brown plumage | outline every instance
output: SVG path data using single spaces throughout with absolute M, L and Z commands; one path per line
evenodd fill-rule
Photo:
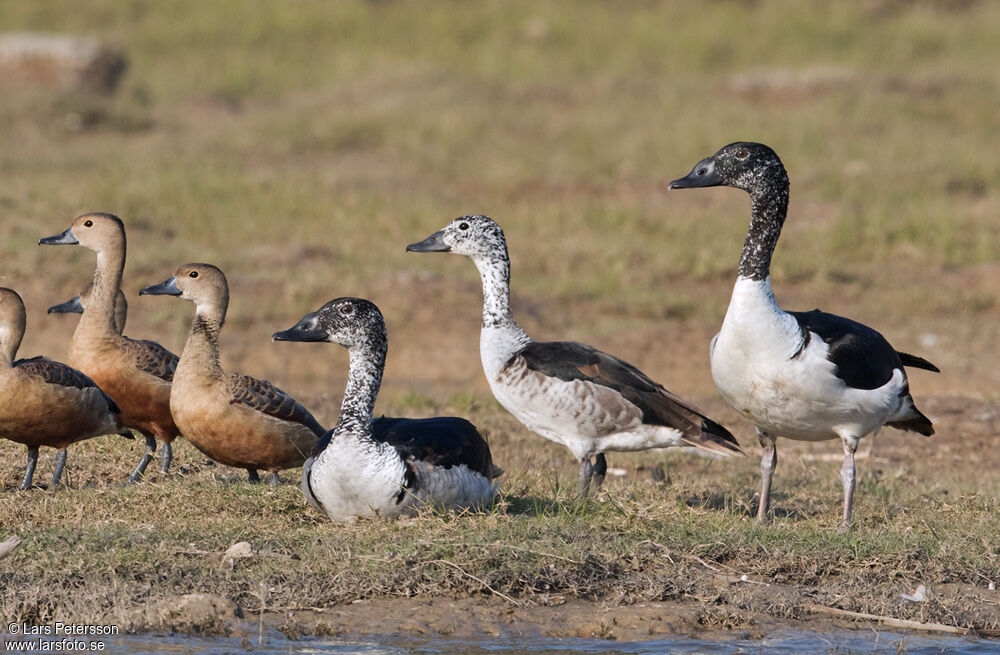
M 218 338 L 225 319 L 229 298 L 228 285 L 224 274 L 216 267 L 206 264 L 187 264 L 178 268 L 173 277 L 159 284 L 144 288 L 139 294 L 172 295 L 194 302 L 196 306 L 191 331 L 174 375 L 170 404 L 174 419 L 187 440 L 212 459 L 227 465 L 247 469 L 252 482 L 258 481 L 257 469 L 273 472 L 275 482 L 278 471 L 302 465 L 325 430 L 301 404 L 267 381 L 223 371 L 220 361 Z
M 148 340 L 135 340 L 127 338 L 120 343 L 122 348 L 133 356 L 137 368 L 166 381 L 171 381 L 179 358 L 159 343 Z M 94 284 L 88 283 L 81 294 L 63 303 L 50 307 L 47 313 L 84 313 Z M 117 334 L 122 335 L 127 319 L 128 304 L 124 294 L 119 290 L 116 299 L 114 321 Z
M 129 480 L 135 482 L 141 478 L 156 449 L 156 440 L 164 443 L 160 468 L 167 473 L 172 457 L 171 443 L 179 434 L 169 408 L 170 384 L 178 358 L 155 342 L 133 340 L 120 334 L 125 319 L 116 319 L 117 303 L 126 255 L 126 236 L 121 220 L 110 214 L 92 213 L 78 216 L 63 234 L 40 240 L 41 244 L 60 245 L 80 244 L 96 252 L 98 256 L 98 264 L 82 316 L 71 341 L 68 362 L 91 378 L 114 399 L 121 409 L 125 425 L 142 433 L 146 439 L 146 452 Z
M 26 445 L 28 449 L 28 465 L 21 489 L 30 489 L 40 446 L 52 447 L 60 450 L 52 484 L 57 486 L 66 460 L 66 448 L 74 442 L 115 432 L 132 438 L 123 424 L 120 412 L 114 401 L 83 373 L 64 364 L 41 357 L 14 361 L 25 330 L 26 318 L 24 305 L 18 293 L 6 288 L 0 288 L 0 436 Z
M 87 306 L 93 287 L 93 283 L 91 282 L 84 287 L 80 294 L 69 300 L 59 304 L 49 307 L 47 313 L 51 314 L 56 313 L 71 313 L 82 314 Z M 116 334 L 122 335 L 127 319 L 127 301 L 123 292 L 119 289 L 115 299 L 114 322 Z

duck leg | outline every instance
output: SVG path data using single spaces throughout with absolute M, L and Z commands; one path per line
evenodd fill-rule
M 578 497 L 583 498 L 589 494 L 590 485 L 594 470 L 589 457 L 585 457 L 580 459 L 580 465 L 578 489 L 577 493 Z
M 607 463 L 604 453 L 600 453 L 595 457 L 593 469 L 592 478 L 595 493 L 600 489 L 605 479 L 607 470 Z
M 775 438 L 757 427 L 758 440 L 763 449 L 760 469 L 762 478 L 759 504 L 756 519 L 761 522 L 765 520 L 768 512 L 772 475 L 777 463 L 776 442 Z
M 855 453 L 858 447 L 859 439 L 851 437 L 843 439 L 845 456 L 840 475 L 844 491 L 844 499 L 843 518 L 838 532 L 842 534 L 850 532 L 851 524 L 854 494 L 856 483 Z
M 253 468 L 247 468 L 248 475 L 248 479 L 251 484 L 259 484 L 260 480 L 259 475 L 257 470 Z
M 67 448 L 62 448 L 57 453 L 56 462 L 51 485 L 54 490 L 60 483 L 60 481 L 67 459 Z
M 27 490 L 31 488 L 34 472 L 37 464 L 38 456 L 38 447 L 31 447 L 29 446 L 27 450 L 27 466 L 24 478 L 20 487 L 20 490 Z
M 143 433 L 146 441 L 144 454 L 137 467 L 129 477 L 128 483 L 133 484 L 140 482 L 148 465 L 152 461 L 156 448 L 156 440 L 152 433 Z
M 160 457 L 161 463 L 161 470 L 164 474 L 168 473 L 172 460 L 172 447 L 171 443 L 167 442 L 163 444 Z

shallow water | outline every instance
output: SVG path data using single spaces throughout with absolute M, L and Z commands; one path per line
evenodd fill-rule
M 347 655 L 518 655 L 530 653 L 557 655 L 573 653 L 647 655 L 657 654 L 706 655 L 769 654 L 776 655 L 871 653 L 927 655 L 942 653 L 965 655 L 994 654 L 1000 652 L 1000 640 L 915 635 L 898 633 L 840 629 L 825 632 L 799 629 L 781 629 L 760 640 L 746 639 L 739 635 L 718 635 L 711 638 L 681 636 L 646 642 L 620 642 L 592 639 L 560 639 L 541 637 L 506 637 L 485 640 L 405 639 L 398 637 L 351 639 L 327 637 L 307 637 L 292 641 L 276 631 L 266 632 L 262 646 L 255 638 L 249 643 L 240 638 L 204 638 L 179 635 L 125 635 L 103 638 L 104 647 L 100 652 L 116 655 L 137 653 L 166 654 L 194 653 L 212 655 L 249 652 L 264 655 L 328 653 Z M 0 637 L 4 652 L 52 652 L 39 650 L 9 650 L 14 644 L 10 637 Z

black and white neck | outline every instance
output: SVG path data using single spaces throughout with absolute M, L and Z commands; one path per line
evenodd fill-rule
M 363 440 L 372 440 L 372 425 L 374 408 L 383 373 L 387 349 L 387 341 L 384 334 L 380 337 L 374 336 L 363 342 L 349 348 L 350 367 L 339 419 L 334 429 L 334 435 L 348 434 Z
M 750 225 L 742 252 L 739 267 L 739 278 L 763 282 L 769 278 L 771 260 L 786 217 L 789 198 L 789 180 L 783 167 L 779 164 L 758 171 L 748 189 L 751 198 L 752 210 Z
M 488 255 L 479 255 L 472 258 L 480 273 L 483 290 L 483 303 L 482 328 L 517 327 L 510 308 L 510 261 L 505 244 Z

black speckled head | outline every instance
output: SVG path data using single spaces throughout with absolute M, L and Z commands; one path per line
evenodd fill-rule
M 736 142 L 723 147 L 717 153 L 698 162 L 688 175 L 671 182 L 668 188 L 695 188 L 717 186 L 728 186 L 744 190 L 750 195 L 752 202 L 751 222 L 741 258 L 739 270 L 739 276 L 761 281 L 768 277 L 771 258 L 786 217 L 789 197 L 789 179 L 781 160 L 771 148 L 763 144 L 750 142 Z
M 341 297 L 328 302 L 319 309 L 306 315 L 290 329 L 275 333 L 271 338 L 276 341 L 325 341 L 340 344 L 349 350 L 351 361 L 347 384 L 341 407 L 341 413 L 334 431 L 335 435 L 347 430 L 370 436 L 372 413 L 382 376 L 387 348 L 387 335 L 383 317 L 377 306 L 368 300 L 350 297 Z
M 329 301 L 318 310 L 303 317 L 294 327 L 284 331 L 275 333 L 272 338 L 279 341 L 325 341 L 339 344 L 349 349 L 361 346 L 373 346 L 376 350 L 385 347 L 386 338 L 386 329 L 383 317 L 378 307 L 368 300 L 350 297 L 343 297 Z
M 467 215 L 455 219 L 443 228 L 420 242 L 408 245 L 405 250 L 415 252 L 448 252 L 465 255 L 474 258 L 499 260 L 507 258 L 507 247 L 503 231 L 497 223 L 486 215 Z
M 787 174 L 780 159 L 772 149 L 764 144 L 749 142 L 736 142 L 725 146 L 713 155 L 698 162 L 687 176 L 673 181 L 669 184 L 669 188 L 694 188 L 716 186 L 728 186 L 741 189 L 755 196 L 788 185 Z

